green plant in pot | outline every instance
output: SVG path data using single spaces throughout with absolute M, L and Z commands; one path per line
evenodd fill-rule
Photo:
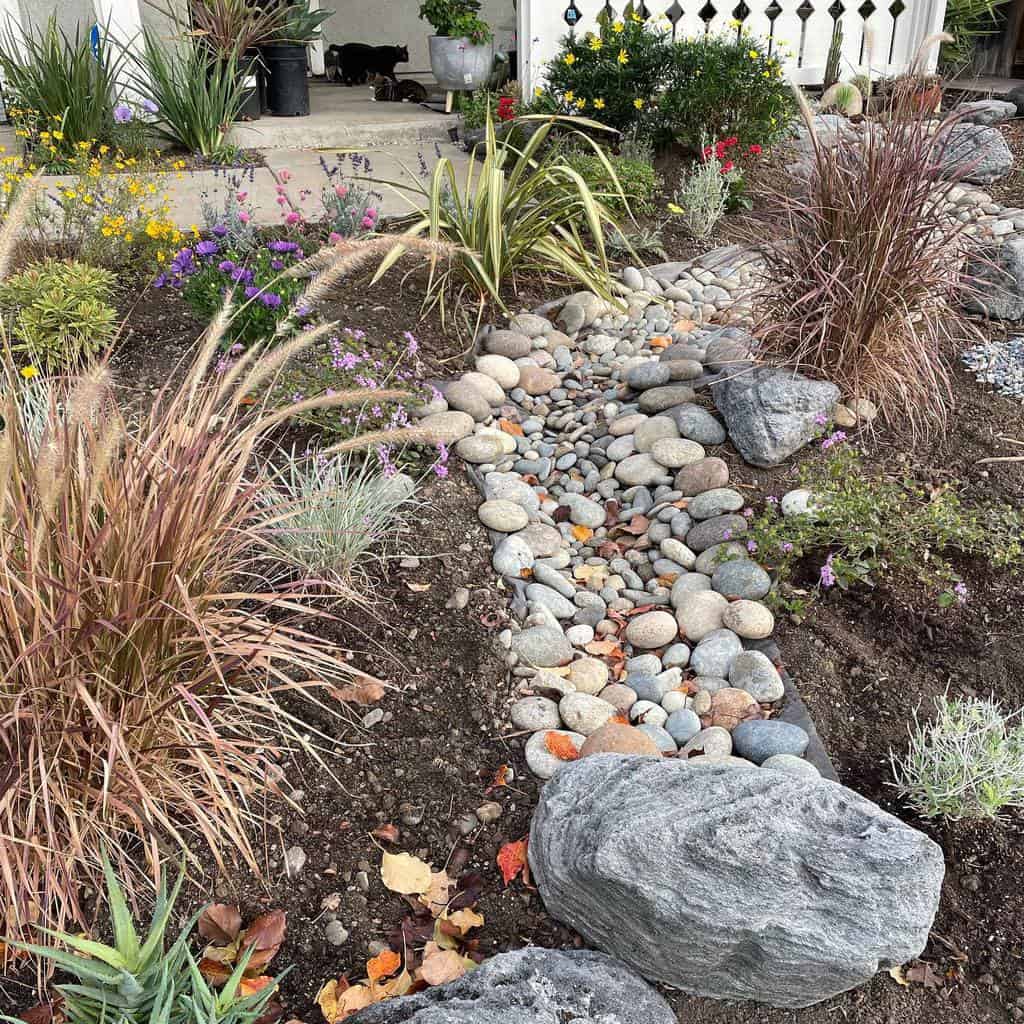
M 493 62 L 493 31 L 479 16 L 480 0 L 424 0 L 420 7 L 420 18 L 429 22 L 436 34 L 429 38 L 431 69 L 439 85 L 448 91 L 475 90 L 484 85 L 491 73 Z
M 308 116 L 310 112 L 308 80 L 306 74 L 306 47 L 320 38 L 322 24 L 332 15 L 333 11 L 311 11 L 308 0 L 299 0 L 286 7 L 283 21 L 271 40 L 259 49 L 267 72 L 267 105 L 272 114 L 279 116 Z

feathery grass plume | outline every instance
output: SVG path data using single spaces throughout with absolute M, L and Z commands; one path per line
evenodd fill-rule
M 197 867 L 200 843 L 222 869 L 239 861 L 258 871 L 263 797 L 275 791 L 282 751 L 302 747 L 319 757 L 294 701 L 310 701 L 327 714 L 341 714 L 332 688 L 355 670 L 297 620 L 320 616 L 310 598 L 328 586 L 345 593 L 338 579 L 290 579 L 286 588 L 266 577 L 279 548 L 260 526 L 274 474 L 257 455 L 275 429 L 296 410 L 239 403 L 239 378 L 227 387 L 209 369 L 229 319 L 216 317 L 179 384 L 168 385 L 145 412 L 128 416 L 101 368 L 70 384 L 66 399 L 49 403 L 41 450 L 18 416 L 5 415 L 0 440 L 0 788 L 0 896 L 8 910 L 8 935 L 25 937 L 33 924 L 89 926 L 80 887 L 101 888 L 101 850 L 108 848 L 117 874 L 130 885 L 158 872 L 158 850 L 175 845 Z M 281 364 L 265 345 L 244 364 L 241 385 L 267 380 Z M 0 408 L 9 409 L 24 381 L 6 358 Z M 302 402 L 305 409 L 364 403 L 372 394 L 360 391 Z M 403 443 L 424 438 L 400 431 L 365 438 L 362 445 Z M 404 397 L 397 391 L 372 392 L 374 399 Z
M 751 239 L 765 259 L 764 283 L 759 302 L 764 314 L 758 326 L 765 352 L 805 372 L 835 381 L 845 395 L 871 398 L 890 423 L 907 423 L 914 435 L 944 420 L 951 395 L 951 379 L 942 351 L 947 340 L 972 331 L 960 308 L 970 285 L 958 274 L 964 247 L 963 225 L 943 212 L 955 182 L 936 178 L 955 118 L 948 119 L 935 130 L 920 105 L 893 103 L 887 121 L 821 138 L 802 92 L 794 90 L 811 136 L 807 179 L 794 180 L 793 189 L 764 196 L 774 226 Z

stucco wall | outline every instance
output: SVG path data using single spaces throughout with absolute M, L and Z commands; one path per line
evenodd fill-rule
M 424 78 L 429 76 L 428 37 L 432 30 L 429 24 L 418 19 L 419 0 L 321 0 L 322 9 L 335 11 L 334 16 L 326 22 L 324 30 L 325 45 L 360 42 L 376 45 L 407 45 L 410 52 L 410 63 L 396 68 L 399 75 Z M 513 45 L 515 14 L 513 0 L 482 0 L 481 15 L 495 31 L 496 45 L 499 49 L 509 49 Z

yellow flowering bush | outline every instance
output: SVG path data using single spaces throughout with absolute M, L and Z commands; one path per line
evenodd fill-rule
M 61 250 L 96 265 L 117 267 L 162 265 L 170 261 L 187 236 L 171 219 L 169 197 L 166 193 L 166 174 L 154 173 L 137 159 L 103 145 L 96 147 L 90 142 L 81 142 L 68 160 L 68 174 L 59 178 L 37 202 L 30 218 L 30 225 L 40 242 L 56 243 Z
M 653 129 L 653 99 L 665 83 L 671 65 L 672 43 L 661 21 L 645 20 L 630 3 L 621 18 L 613 19 L 603 14 L 599 18 L 598 31 L 581 37 L 571 34 L 563 40 L 561 51 L 548 68 L 548 92 L 558 102 L 560 112 L 570 114 L 585 113 L 624 133 L 646 135 Z

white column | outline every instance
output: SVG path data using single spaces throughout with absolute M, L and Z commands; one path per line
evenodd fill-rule
M 910 9 L 903 15 L 912 14 L 912 29 L 909 40 L 909 51 L 903 58 L 908 64 L 913 61 L 921 44 L 927 37 L 943 30 L 946 7 L 946 0 L 918 0 L 918 2 L 909 5 Z M 929 52 L 925 64 L 925 71 L 935 71 L 939 54 L 939 47 L 934 45 Z M 899 59 L 894 53 L 894 62 Z
M 139 0 L 92 0 L 99 32 L 104 42 L 111 41 L 123 47 L 131 57 L 140 55 L 142 50 L 142 34 L 143 24 Z M 128 86 L 130 67 L 125 67 L 122 74 L 125 91 L 130 97 L 135 94 Z
M 22 43 L 22 23 L 20 7 L 18 0 L 0 0 L 0 32 L 5 37 L 13 37 L 19 50 L 23 53 L 24 49 Z
M 323 75 L 325 71 L 325 56 L 323 36 L 323 26 L 321 26 L 321 33 L 318 39 L 311 43 L 308 48 L 310 67 L 314 75 Z M 321 0 L 309 0 L 309 11 L 321 11 Z
M 524 97 L 529 98 L 537 86 L 543 84 L 546 64 L 557 54 L 559 40 L 569 32 L 563 16 L 566 4 L 552 0 L 519 0 L 519 44 L 520 78 L 522 82 Z

